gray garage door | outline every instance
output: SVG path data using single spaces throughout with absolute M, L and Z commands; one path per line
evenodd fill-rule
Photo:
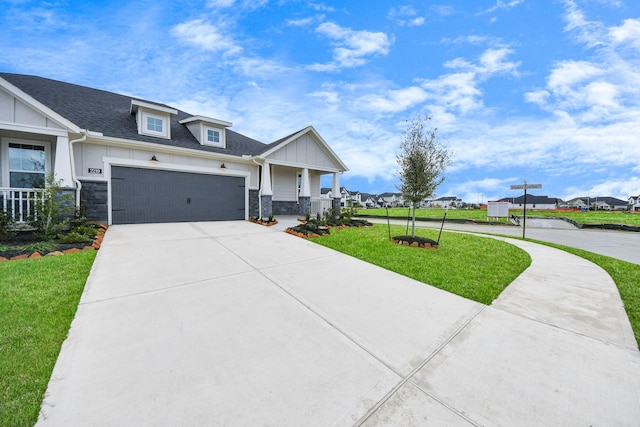
M 113 166 L 112 171 L 112 224 L 228 220 L 241 220 L 245 218 L 245 179 L 241 177 L 224 176 Z

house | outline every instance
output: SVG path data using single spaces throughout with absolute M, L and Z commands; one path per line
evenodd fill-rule
M 437 199 L 425 201 L 424 205 L 427 207 L 452 208 L 459 208 L 463 205 L 463 201 L 455 196 L 447 196 L 445 197 L 441 197 Z
M 361 205 L 365 208 L 374 208 L 378 206 L 377 203 L 377 196 L 372 194 L 364 193 L 360 193 L 361 199 Z
M 232 123 L 221 119 L 192 114 L 152 101 L 35 76 L 0 73 L 0 208 L 9 213 L 19 222 L 26 222 L 47 175 L 54 174 L 64 193 L 72 194 L 77 207 L 88 219 L 112 224 L 158 222 L 246 219 L 253 216 L 314 213 L 332 207 L 339 209 L 340 198 L 322 199 L 320 189 L 321 176 L 332 175 L 334 196 L 340 194 L 339 175 L 348 168 L 315 129 L 309 126 L 268 144 L 256 140 L 232 130 Z
M 560 199 L 556 198 L 551 198 L 547 196 L 539 196 L 528 194 L 526 200 L 526 209 L 539 210 L 553 210 L 557 208 Z M 497 201 L 499 202 L 509 202 L 509 209 L 524 209 L 524 193 L 522 196 L 511 198 L 504 198 Z
M 630 196 L 628 200 L 628 206 L 629 210 L 633 211 L 637 211 L 640 210 L 640 195 L 636 196 Z
M 581 197 L 572 199 L 567 202 L 567 206 L 573 208 L 584 210 L 592 209 L 599 210 L 626 210 L 629 202 L 612 197 L 605 196 L 607 197 Z
M 356 191 L 350 191 L 343 186 L 340 190 L 341 196 L 341 200 L 340 205 L 343 207 L 361 206 L 361 196 L 360 192 Z
M 387 207 L 394 207 L 403 206 L 403 199 L 401 193 L 386 192 L 379 195 L 379 199 L 382 199 L 382 206 Z

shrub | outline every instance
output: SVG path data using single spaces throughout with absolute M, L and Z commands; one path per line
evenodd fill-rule
M 0 241 L 4 241 L 9 239 L 16 234 L 12 231 L 13 224 L 14 226 L 15 221 L 12 216 L 8 213 L 0 210 Z
M 37 204 L 35 215 L 31 222 L 32 226 L 36 229 L 36 234 L 44 240 L 51 240 L 56 238 L 59 233 L 63 231 L 70 221 L 70 217 L 72 210 L 68 203 L 69 199 L 73 197 L 72 195 L 61 195 L 61 181 L 56 181 L 54 175 L 47 176 L 42 201 Z

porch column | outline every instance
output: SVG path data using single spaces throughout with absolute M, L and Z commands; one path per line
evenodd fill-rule
M 273 188 L 272 190 L 271 177 L 270 164 L 266 161 L 262 166 L 262 171 L 260 191 L 260 219 L 266 219 L 273 214 L 272 206 Z
M 333 180 L 332 193 L 333 197 L 332 206 L 335 216 L 339 218 L 341 208 L 340 204 L 341 200 L 341 195 L 339 179 L 339 172 L 334 172 L 333 175 Z
M 299 198 L 300 210 L 300 214 L 310 214 L 311 204 L 311 196 L 309 178 L 309 172 L 308 168 L 303 168 L 301 175 L 301 185 Z
M 62 188 L 73 188 L 74 186 L 71 169 L 71 161 L 69 141 L 68 136 L 57 136 L 57 141 L 55 150 L 53 171 L 55 175 L 55 179 L 60 181 Z

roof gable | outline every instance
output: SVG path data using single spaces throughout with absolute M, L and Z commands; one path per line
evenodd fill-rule
M 268 145 L 262 152 L 258 153 L 258 157 L 268 160 L 273 163 L 288 164 L 294 165 L 301 164 L 308 165 L 320 170 L 335 171 L 344 171 L 349 170 L 312 126 L 311 125 L 299 131 L 295 132 Z
M 6 74 L 0 73 L 0 121 L 18 126 L 24 126 L 41 128 L 49 131 L 53 133 L 66 132 L 79 133 L 80 129 L 76 124 L 59 114 L 24 91 L 5 78 Z

